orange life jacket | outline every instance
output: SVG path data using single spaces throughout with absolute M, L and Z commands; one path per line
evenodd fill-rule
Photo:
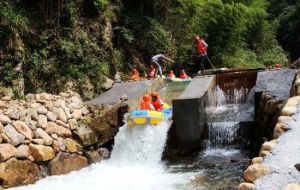
M 181 73 L 180 76 L 181 79 L 185 79 L 189 77 L 187 75 L 184 71 L 184 73 Z
M 152 105 L 150 101 L 145 102 L 145 101 L 142 100 L 140 103 L 140 110 L 154 110 L 155 109 L 153 105 Z
M 203 43 L 201 39 L 199 40 L 197 40 L 197 49 L 198 53 L 205 54 L 203 53 L 207 53 L 207 48 Z
M 140 77 L 138 73 L 134 74 L 133 73 L 132 78 L 133 80 L 138 81 L 140 80 Z
M 159 98 L 155 99 L 157 100 L 151 102 L 154 107 L 156 111 L 161 111 L 163 108 L 163 101 Z
M 176 78 L 175 77 L 174 73 L 169 72 L 168 75 L 168 77 L 172 78 Z

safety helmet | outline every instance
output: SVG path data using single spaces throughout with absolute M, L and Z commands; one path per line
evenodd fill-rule
M 158 93 L 155 91 L 154 90 L 151 94 L 152 97 L 158 97 Z
M 146 101 L 150 101 L 150 96 L 148 94 L 144 94 L 143 97 L 143 101 L 148 102 Z

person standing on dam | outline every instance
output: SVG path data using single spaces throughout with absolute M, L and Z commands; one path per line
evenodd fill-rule
M 205 64 L 205 60 L 207 60 L 213 68 L 214 68 L 214 67 L 207 55 L 207 51 L 208 45 L 205 41 L 206 37 L 205 35 L 201 35 L 201 37 L 197 36 L 199 35 L 194 35 L 194 37 L 196 44 L 197 58 L 198 56 L 200 67 L 201 73 L 203 74 L 205 69 L 204 64 Z
M 174 62 L 174 61 L 162 54 L 158 54 L 156 55 L 151 58 L 151 62 L 154 63 L 158 70 L 160 77 L 162 77 L 162 69 L 160 65 L 160 61 L 161 63 L 163 59 L 168 60 L 166 61 Z

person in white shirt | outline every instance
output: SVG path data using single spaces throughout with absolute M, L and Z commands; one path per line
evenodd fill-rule
M 174 61 L 162 54 L 158 54 L 156 55 L 151 58 L 151 62 L 154 63 L 158 70 L 160 77 L 162 77 L 162 71 L 161 67 L 159 63 L 164 59 L 169 61 L 174 62 Z

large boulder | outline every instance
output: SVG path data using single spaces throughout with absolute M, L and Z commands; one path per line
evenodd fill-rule
M 52 122 L 48 122 L 48 124 L 45 131 L 49 134 L 55 133 L 56 134 L 62 137 L 70 137 L 72 134 L 70 130 L 58 125 L 57 124 Z
M 29 147 L 30 155 L 37 161 L 45 161 L 53 159 L 55 157 L 55 153 L 52 147 L 42 145 L 38 145 L 30 144 Z
M 18 160 L 14 158 L 11 158 L 11 159 L 5 162 L 0 163 L 0 181 L 5 188 L 17 186 L 21 185 L 25 185 L 34 183 L 36 179 L 39 172 L 39 169 L 37 165 L 28 160 Z
M 266 175 L 270 173 L 270 169 L 266 166 L 262 164 L 253 164 L 255 165 L 250 165 L 244 172 L 244 179 L 246 182 L 250 182 L 252 183 L 257 179 Z
M 19 145 L 20 144 L 25 141 L 25 136 L 17 132 L 15 128 L 11 125 L 9 124 L 4 127 L 4 132 L 8 138 L 10 143 L 15 146 Z
M 88 165 L 87 159 L 85 157 L 75 154 L 63 153 L 59 153 L 54 159 L 49 162 L 49 170 L 51 175 L 59 175 L 66 174 L 72 171 L 76 171 Z
M 108 90 L 112 88 L 114 83 L 114 81 L 106 77 L 105 77 L 104 81 L 101 86 L 102 89 L 104 90 Z
M 87 126 L 84 126 L 80 127 L 76 133 L 80 139 L 84 146 L 88 146 L 98 143 L 98 138 L 93 130 Z
M 17 154 L 17 150 L 13 145 L 9 144 L 0 144 L 0 161 L 2 162 L 16 155 Z

